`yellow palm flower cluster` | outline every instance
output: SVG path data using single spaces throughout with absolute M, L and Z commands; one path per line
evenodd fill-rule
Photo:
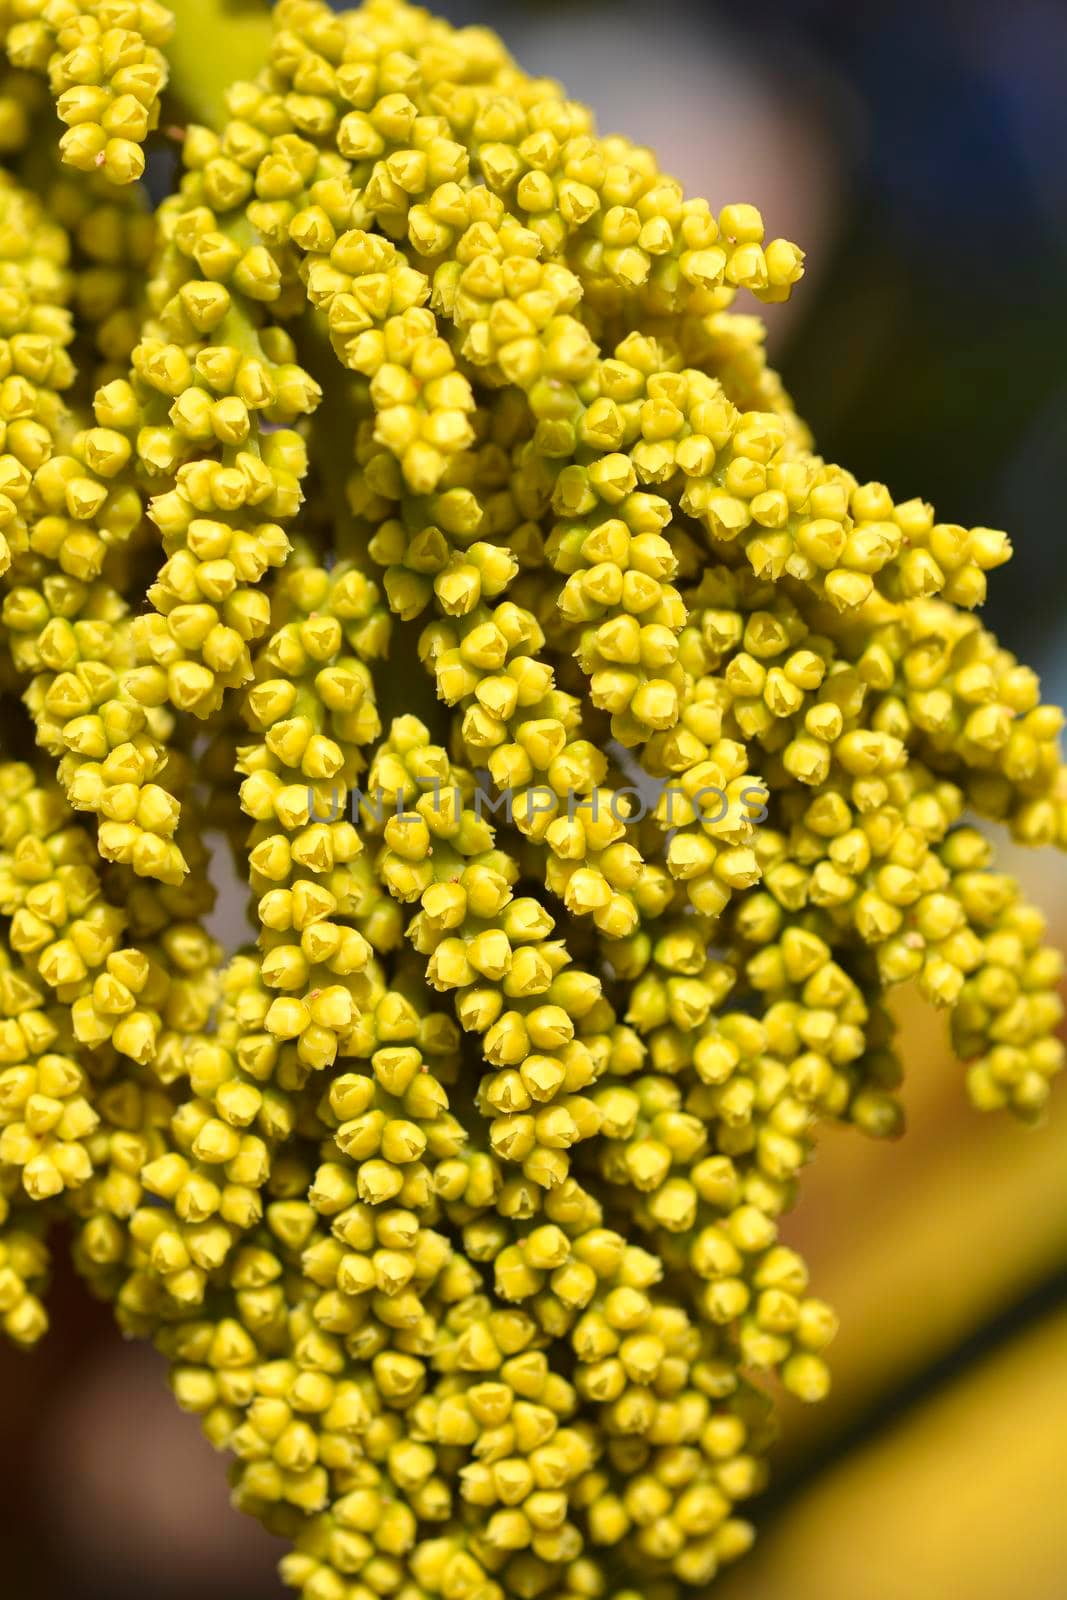
M 12 67 L 47 77 L 58 116 L 67 129 L 58 143 L 63 162 L 88 173 L 99 167 L 113 184 L 128 184 L 140 178 L 146 166 L 142 144 L 158 123 L 161 94 L 167 82 L 167 61 L 162 49 L 172 34 L 174 16 L 156 0 L 4 0 L 0 21 L 3 48 Z
M 168 1356 L 176 1399 L 233 1458 L 234 1500 L 292 1542 L 281 1573 L 308 1600 L 668 1600 L 703 1587 L 752 1540 L 741 1504 L 765 1483 L 775 1379 L 805 1401 L 825 1395 L 835 1319 L 780 1231 L 822 1117 L 886 1137 L 901 1127 L 888 989 L 911 979 L 950 1019 L 974 1103 L 1037 1117 L 1061 1062 L 1058 958 L 974 818 L 1003 822 L 1026 845 L 1067 843 L 1059 711 L 971 614 L 1010 548 L 1004 533 L 960 527 L 816 457 L 737 294 L 781 301 L 802 275 L 802 255 L 743 204 L 712 211 L 551 83 L 526 77 L 486 29 L 454 29 L 397 0 L 336 14 L 318 0 L 280 0 L 270 20 L 211 14 L 211 78 L 252 57 L 221 97 L 174 73 L 181 176 L 153 214 L 136 185 L 164 86 L 171 19 L 149 1 L 23 2 L 2 16 L 12 75 L 0 88 L 0 511 L 5 754 L 0 779 L 0 1323 L 23 1346 L 43 1334 L 48 1227 L 71 1220 L 75 1265 L 129 1331 Z M 254 939 L 226 960 L 211 935 L 208 830 L 223 836 L 247 888 Z M 41 158 L 49 107 L 27 70 L 49 77 L 76 179 Z M 180 5 L 175 59 L 202 9 Z M 183 118 L 183 95 L 213 120 Z

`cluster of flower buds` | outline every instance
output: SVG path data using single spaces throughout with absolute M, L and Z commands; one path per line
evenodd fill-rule
M 51 80 L 69 173 L 30 147 L 50 111 L 44 87 L 20 71 L 0 85 L 0 680 L 8 736 L 0 771 L 0 1327 L 21 1346 L 43 1334 L 48 1224 L 68 1218 L 75 1266 L 131 1335 L 153 1339 L 169 1361 L 176 1400 L 233 1459 L 234 1502 L 290 1541 L 281 1576 L 307 1600 L 679 1600 L 745 1552 L 774 1437 L 773 1384 L 808 1402 L 827 1394 L 835 1319 L 788 1240 L 788 1215 L 822 1118 L 887 1138 L 903 1123 L 888 989 L 908 980 L 945 1012 L 974 1104 L 1037 1118 L 1060 1066 L 1060 960 L 974 819 L 1002 821 L 1024 845 L 1067 844 L 1060 711 L 971 613 L 1010 547 L 1004 533 L 958 527 L 817 456 L 737 296 L 783 300 L 804 262 L 749 206 L 688 199 L 647 150 L 596 134 L 589 111 L 520 69 L 487 29 L 456 29 L 399 0 L 337 13 L 320 0 L 280 0 L 268 21 L 177 2 L 179 32 L 205 25 L 203 73 L 174 87 L 181 176 L 154 213 L 137 184 L 167 78 L 168 15 L 150 0 L 19 0 L 0 19 L 8 60 Z M 248 886 L 249 942 L 225 960 L 210 931 L 212 842 Z
M 47 76 L 60 121 L 67 127 L 58 145 L 63 161 L 87 174 L 99 168 L 113 185 L 127 185 L 141 177 L 145 166 L 143 142 L 159 121 L 160 97 L 169 77 L 163 48 L 171 36 L 175 18 L 156 0 L 34 0 L 6 8 L 1 24 L 5 54 L 13 67 Z

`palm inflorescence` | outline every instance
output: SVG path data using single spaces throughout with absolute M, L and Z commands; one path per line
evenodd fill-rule
M 0 1321 L 22 1346 L 44 1333 L 49 1229 L 67 1219 L 76 1268 L 129 1332 L 165 1352 L 177 1400 L 233 1458 L 234 1500 L 292 1542 L 281 1573 L 308 1600 L 664 1600 L 701 1589 L 752 1537 L 738 1506 L 763 1485 L 776 1381 L 805 1401 L 823 1397 L 834 1317 L 779 1231 L 822 1118 L 894 1135 L 901 1073 L 885 992 L 908 979 L 946 1011 L 975 1104 L 1037 1117 L 1060 1063 L 1057 954 L 973 817 L 998 820 L 1026 845 L 1066 840 L 1058 712 L 973 614 L 1010 544 L 998 530 L 957 527 L 816 455 L 737 295 L 782 301 L 802 274 L 802 255 L 742 203 L 714 212 L 549 82 L 525 76 L 487 29 L 455 29 L 395 0 L 336 15 L 317 0 L 280 0 L 250 79 L 231 82 L 210 126 L 184 118 L 180 74 L 166 90 L 171 17 L 152 0 L 6 0 L 0 24 L 11 69 L 0 90 L 0 506 L 6 761 L 0 769 Z M 226 957 L 211 933 L 210 841 L 249 883 L 255 942 Z M 185 5 L 178 15 L 222 59 L 224 14 Z

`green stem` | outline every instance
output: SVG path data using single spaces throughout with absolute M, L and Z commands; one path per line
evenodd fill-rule
M 270 10 L 264 0 L 166 0 L 176 19 L 175 32 L 165 51 L 170 64 L 168 96 L 172 109 L 188 119 L 220 130 L 226 119 L 224 94 L 233 82 L 254 79 L 267 62 L 271 29 Z
M 324 396 L 311 425 L 312 458 L 332 507 L 334 542 L 339 559 L 354 559 L 367 574 L 380 577 L 368 553 L 366 530 L 357 523 L 348 505 L 346 485 L 353 462 L 353 448 L 358 422 L 353 399 L 353 376 L 342 367 L 332 350 L 321 315 L 307 308 L 297 331 L 298 355 L 302 365 L 319 384 Z M 447 743 L 447 719 L 434 685 L 418 658 L 418 643 L 423 621 L 403 622 L 394 615 L 387 662 L 376 676 L 376 698 L 383 727 L 387 728 L 394 717 L 409 713 L 420 717 L 437 741 Z

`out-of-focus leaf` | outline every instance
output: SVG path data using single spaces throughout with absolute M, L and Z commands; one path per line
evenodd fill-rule
M 800 1206 L 785 1230 L 811 1264 L 815 1291 L 830 1300 L 841 1317 L 841 1330 L 830 1352 L 835 1385 L 826 1403 L 809 1409 L 790 1402 L 785 1417 L 782 1457 L 803 1458 L 818 1440 L 838 1435 L 870 1408 L 1067 1266 L 1067 1095 L 1056 1093 L 1047 1122 L 1037 1129 L 1023 1128 L 1009 1119 L 976 1115 L 965 1100 L 961 1070 L 948 1051 L 944 1027 L 917 997 L 909 997 L 899 1010 L 908 1081 L 904 1098 L 912 1128 L 898 1144 L 873 1144 L 849 1130 L 830 1130 L 802 1181 Z
M 863 1448 L 851 1453 L 762 1531 L 755 1552 L 715 1587 L 716 1600 L 1013 1600 L 1060 1600 L 1067 1587 L 1067 1426 L 1067 1312 L 1058 1312 L 1018 1337 Z

